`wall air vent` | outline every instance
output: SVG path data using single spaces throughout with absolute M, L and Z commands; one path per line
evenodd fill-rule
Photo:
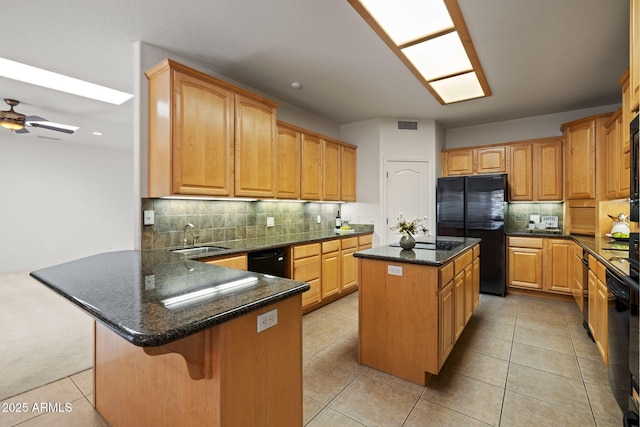
M 408 121 L 398 120 L 397 125 L 398 123 L 398 130 L 418 130 L 418 122 L 416 121 Z

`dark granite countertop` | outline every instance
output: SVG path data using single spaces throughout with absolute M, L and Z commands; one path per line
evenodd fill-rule
M 354 257 L 386 261 L 426 265 L 431 266 L 439 266 L 443 265 L 474 245 L 480 242 L 480 238 L 467 238 L 444 236 L 438 236 L 438 237 L 415 239 L 419 242 L 450 241 L 460 242 L 462 244 L 450 250 L 420 249 L 418 244 L 413 250 L 403 250 L 402 248 L 390 245 L 377 247 L 355 253 Z
M 525 230 L 513 232 L 514 231 L 505 233 L 507 236 L 522 237 L 533 237 L 556 238 L 570 238 L 571 236 L 565 233 L 560 230 L 555 230 L 536 229 L 532 230 Z
M 332 230 L 300 233 L 281 236 L 237 240 L 235 241 L 226 241 L 199 245 L 204 246 L 208 245 L 221 247 L 225 249 L 210 253 L 193 256 L 188 256 L 189 259 L 201 259 L 229 255 L 237 253 L 241 253 L 279 248 L 293 245 L 319 242 L 334 239 L 366 235 L 374 233 L 373 226 L 355 229 L 354 228 L 352 233 L 339 234 Z M 159 249 L 158 251 L 166 251 L 166 249 Z
M 165 250 L 161 251 L 121 251 L 105 253 L 34 271 L 30 274 L 53 290 L 69 300 L 134 345 L 145 347 L 159 346 L 198 332 L 278 301 L 286 299 L 309 289 L 309 284 L 287 279 L 222 267 L 187 259 Z M 207 295 L 172 304 L 171 298 L 188 294 L 193 298 L 198 291 L 207 292 Z M 233 289 L 221 290 L 229 283 L 239 285 Z
M 580 245 L 584 249 L 620 277 L 629 275 L 628 248 L 628 241 L 619 241 L 613 240 L 607 237 L 599 237 L 580 235 L 571 235 L 572 239 Z

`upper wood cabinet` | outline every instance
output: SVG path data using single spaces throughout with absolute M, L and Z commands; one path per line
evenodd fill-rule
M 234 93 L 229 88 L 218 85 L 214 79 L 169 60 L 165 60 L 146 73 L 149 80 L 149 197 L 158 197 L 176 195 L 232 196 L 233 192 L 233 131 Z
M 604 146 L 605 166 L 603 171 L 606 197 L 609 199 L 618 199 L 630 196 L 630 152 L 623 152 L 622 117 L 622 108 L 619 108 L 604 125 Z
M 296 130 L 279 123 L 277 127 L 277 131 L 275 148 L 276 192 L 276 197 L 288 199 L 298 199 L 300 196 L 300 164 L 301 160 L 300 155 L 300 133 Z
M 476 149 L 477 153 L 477 164 L 476 173 L 480 174 L 491 173 L 502 173 L 506 172 L 506 147 L 502 146 L 494 147 L 480 148 Z
M 275 197 L 275 146 L 276 112 L 275 107 L 262 101 L 236 94 L 235 99 L 235 195 L 243 197 Z
M 561 201 L 563 197 L 563 180 L 562 167 L 563 163 L 562 148 L 562 138 L 544 138 L 546 139 L 533 140 L 527 143 L 509 144 L 509 176 L 508 181 L 511 201 Z
M 339 201 L 341 197 L 341 146 L 339 143 L 326 139 L 322 139 L 322 199 L 330 201 Z
M 640 73 L 640 0 L 630 0 L 630 78 L 630 113 L 637 113 L 639 109 L 639 105 Z M 627 126 L 629 123 L 625 123 Z
M 341 148 L 342 151 L 341 156 L 341 200 L 355 202 L 356 200 L 356 148 L 343 145 Z
M 487 147 L 463 148 L 459 149 L 443 150 L 442 154 L 443 176 L 467 175 L 476 174 L 502 173 L 506 172 L 506 158 L 507 150 L 505 146 L 489 146 Z
M 322 192 L 322 140 L 316 136 L 303 133 L 301 141 L 301 199 L 310 200 L 321 200 Z
M 176 195 L 230 196 L 236 195 L 251 196 L 274 196 L 274 177 L 273 170 L 276 103 L 206 74 L 167 59 L 145 73 L 149 81 L 149 198 Z M 261 163 L 258 172 L 250 170 L 258 159 Z M 268 155 L 268 166 L 264 167 L 264 155 Z M 235 192 L 234 187 L 234 157 L 235 161 Z
M 565 192 L 567 200 L 578 199 L 593 199 L 597 198 L 596 175 L 598 170 L 596 166 L 596 147 L 602 147 L 604 124 L 611 114 L 599 114 L 563 124 L 561 128 L 565 137 Z
M 621 131 L 622 151 L 625 153 L 630 151 L 630 127 L 629 125 L 633 117 L 630 106 L 631 99 L 630 98 L 630 83 L 629 79 L 630 73 L 628 68 L 620 78 L 618 83 L 621 87 L 622 95 L 622 109 L 621 120 L 622 126 Z

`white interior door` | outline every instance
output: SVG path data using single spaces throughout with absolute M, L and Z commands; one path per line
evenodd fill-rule
M 390 230 L 389 227 L 396 224 L 397 215 L 401 212 L 406 220 L 411 220 L 415 217 L 429 216 L 432 211 L 433 197 L 433 189 L 431 183 L 429 161 L 404 161 L 386 160 L 385 165 L 386 184 L 385 189 L 387 233 L 381 233 L 386 239 L 387 244 L 398 241 L 400 234 L 396 231 Z M 434 219 L 430 218 L 424 225 L 429 227 Z

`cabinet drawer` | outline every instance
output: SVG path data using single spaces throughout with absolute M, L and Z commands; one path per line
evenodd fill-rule
M 454 274 L 456 275 L 463 270 L 468 265 L 472 262 L 472 257 L 473 253 L 470 249 L 468 251 L 458 257 L 453 261 L 454 263 Z
M 451 262 L 440 268 L 440 285 L 441 287 L 445 287 L 453 278 L 454 274 L 454 264 L 455 263 Z
M 511 247 L 532 248 L 536 248 L 543 249 L 543 238 L 514 237 L 508 237 L 508 246 Z
M 473 257 L 474 259 L 480 256 L 480 245 L 477 245 L 473 247 Z
M 358 238 L 356 237 L 352 237 L 350 238 L 342 238 L 341 241 L 341 247 L 342 249 L 357 248 L 358 244 Z
M 597 270 L 597 266 L 598 262 L 597 262 L 596 258 L 591 255 L 588 255 L 589 265 L 589 269 L 595 273 L 593 274 L 595 274 Z
M 597 264 L 596 271 L 596 275 L 599 280 L 604 283 L 606 283 L 606 269 L 605 265 L 599 262 Z
M 358 242 L 359 246 L 368 245 L 372 244 L 372 234 L 368 234 L 370 235 L 358 236 Z
M 308 282 L 320 278 L 320 258 L 319 254 L 314 256 L 294 261 L 293 266 L 293 275 L 292 279 L 299 281 Z
M 322 242 L 322 252 L 323 254 L 333 252 L 340 250 L 340 241 L 339 239 L 335 239 L 330 241 Z
M 295 260 L 303 258 L 320 254 L 320 246 L 319 242 L 314 244 L 303 245 L 297 246 L 292 247 L 293 256 L 294 261 Z

